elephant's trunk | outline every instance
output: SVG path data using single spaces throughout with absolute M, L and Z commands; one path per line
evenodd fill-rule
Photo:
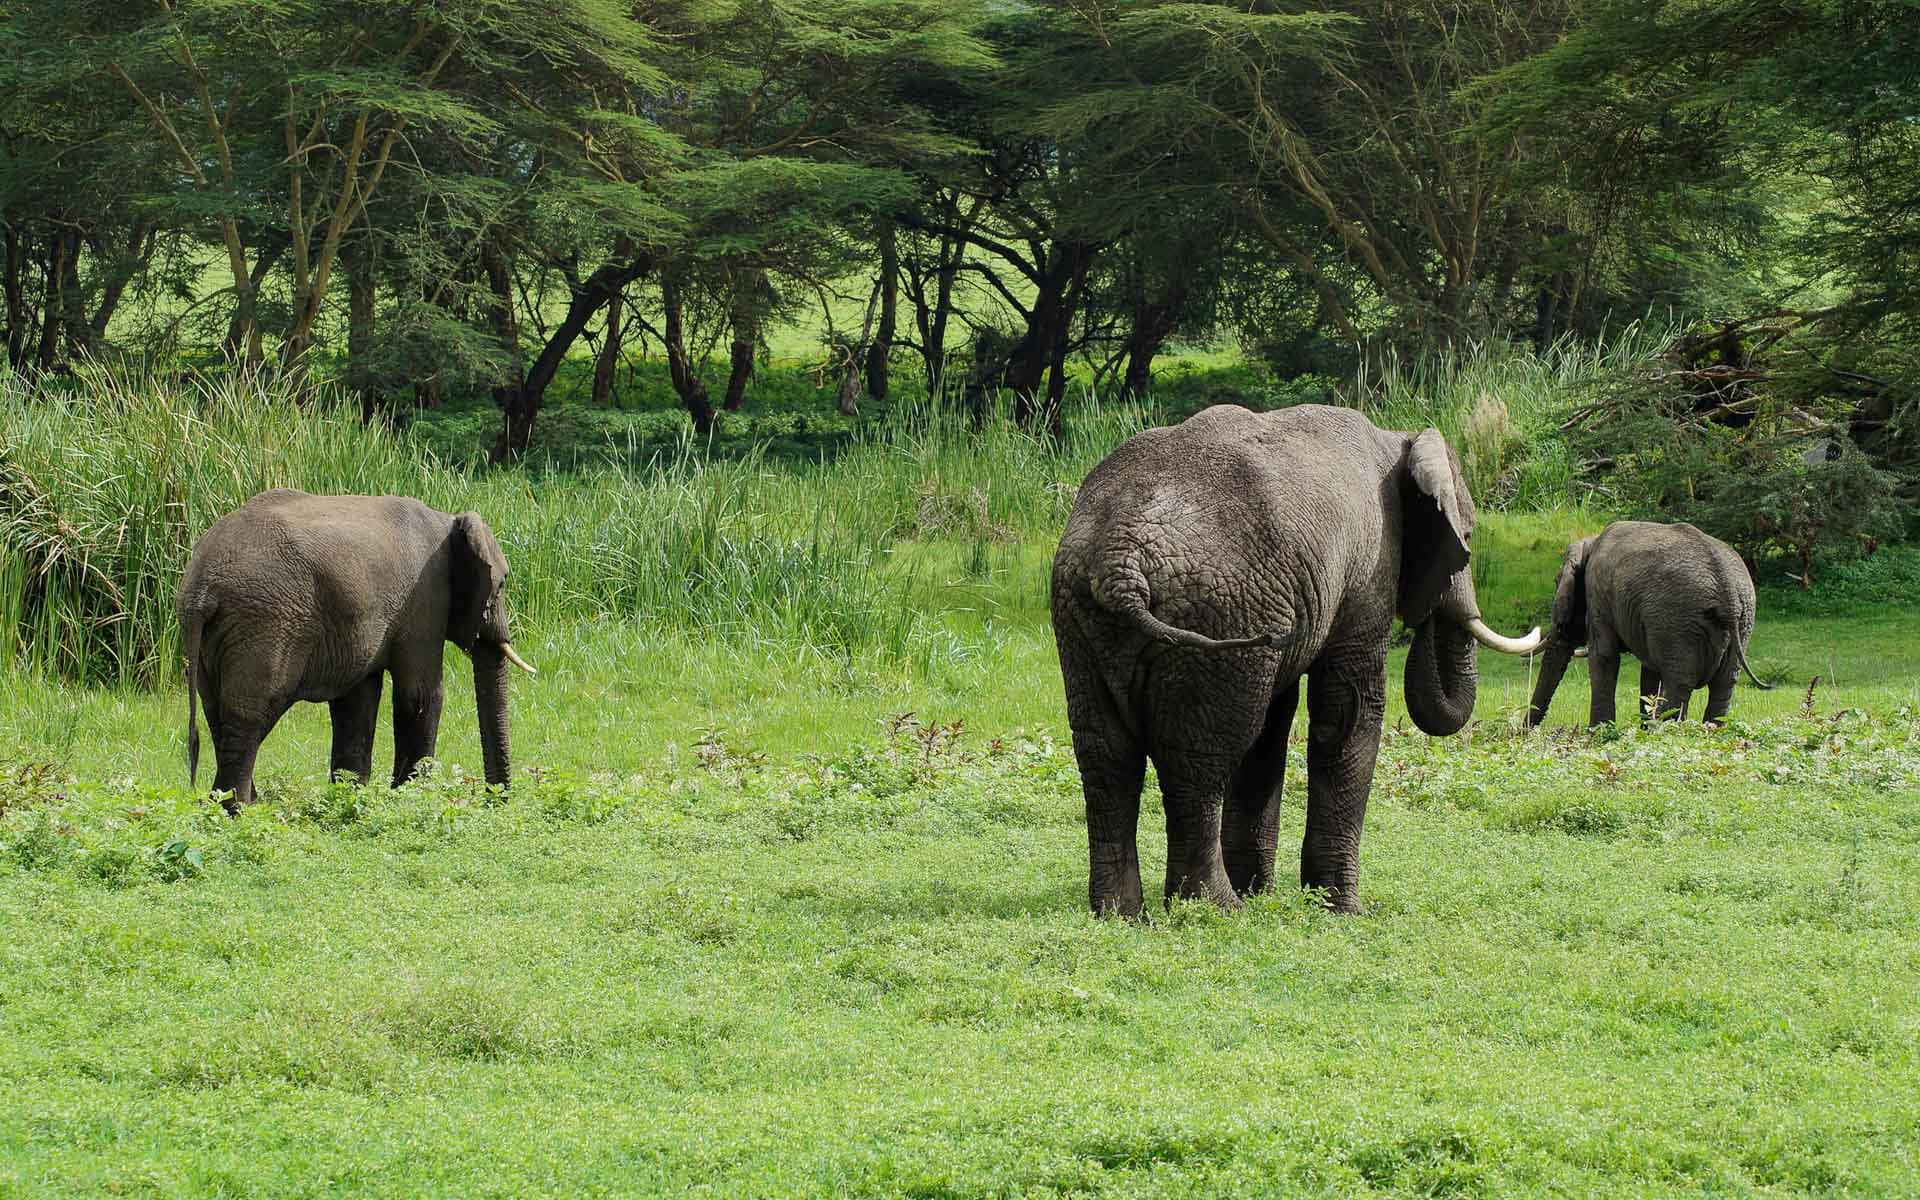
M 490 785 L 506 786 L 509 782 L 510 768 L 509 726 L 507 707 L 507 658 L 502 645 L 483 640 L 475 644 L 472 652 L 476 703 L 486 782 Z
M 1477 641 L 1465 626 L 1439 611 L 1417 628 L 1404 673 L 1404 693 L 1408 711 L 1416 726 L 1429 735 L 1444 736 L 1458 732 L 1470 719 L 1477 697 Z
M 1548 637 L 1541 664 L 1540 673 L 1532 694 L 1526 717 L 1526 725 L 1530 730 L 1543 720 L 1570 661 L 1577 652 L 1571 639 L 1556 632 Z

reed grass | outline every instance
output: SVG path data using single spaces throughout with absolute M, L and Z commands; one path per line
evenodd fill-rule
M 995 547 L 1050 546 L 1087 471 L 1123 439 L 1163 418 L 1148 402 L 1104 402 L 1084 389 L 1069 398 L 1065 435 L 1057 445 L 1028 434 L 1000 413 L 980 422 L 944 393 L 900 403 L 815 459 L 771 458 L 764 445 L 723 453 L 689 433 L 670 443 L 643 443 L 634 432 L 579 449 L 567 470 L 512 470 L 444 460 L 411 434 L 361 422 L 357 409 L 327 391 L 301 393 L 283 379 L 242 371 L 182 378 L 87 367 L 72 390 L 40 393 L 17 378 L 0 377 L 0 669 L 42 671 L 89 683 L 153 684 L 176 673 L 179 651 L 173 600 L 193 543 L 210 523 L 264 489 L 412 495 L 443 511 L 479 511 L 494 529 L 511 563 L 510 600 L 520 623 L 546 629 L 571 621 L 627 620 L 681 636 L 763 645 L 844 660 L 864 657 L 925 668 L 977 652 L 956 629 L 987 635 L 980 622 L 945 620 L 951 609 L 1034 608 L 1032 570 L 994 572 Z M 1565 341 L 1538 355 L 1501 348 L 1382 366 L 1347 397 L 1384 427 L 1439 426 L 1460 449 L 1481 506 L 1544 510 L 1567 502 L 1555 417 L 1588 379 L 1649 351 L 1654 335 L 1633 329 L 1599 349 Z

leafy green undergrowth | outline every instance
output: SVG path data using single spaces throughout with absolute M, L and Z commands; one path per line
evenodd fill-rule
M 1696 725 L 1519 736 L 1493 721 L 1455 739 L 1386 738 L 1363 847 L 1363 918 L 1334 918 L 1288 887 L 1231 916 L 1183 903 L 1136 927 L 1085 914 L 1085 834 L 1070 751 L 1042 734 L 997 736 L 903 716 L 842 750 L 780 758 L 709 727 L 635 772 L 522 769 L 504 798 L 447 765 L 402 790 L 281 781 L 236 820 L 180 789 L 84 778 L 15 758 L 0 780 L 0 1193 L 469 1195 L 714 1193 L 886 1195 L 1525 1195 L 1906 1194 L 1920 1185 L 1909 1149 L 1920 1134 L 1920 717 L 1897 709 L 1779 716 L 1711 733 Z M 1282 805 L 1282 875 L 1302 823 L 1303 777 L 1295 770 Z M 1151 785 L 1142 820 L 1142 862 L 1156 877 L 1165 846 Z
M 967 738 L 961 722 L 928 725 L 906 713 L 888 720 L 883 738 L 779 764 L 708 726 L 649 770 L 624 774 L 524 768 L 509 794 L 458 768 L 429 761 L 418 778 L 397 789 L 315 779 L 262 784 L 262 801 L 234 820 L 202 793 L 127 780 L 86 783 L 52 763 L 20 757 L 0 763 L 0 861 L 20 871 L 63 870 L 110 886 L 189 881 L 222 864 L 258 863 L 292 847 L 317 852 L 331 836 L 384 839 L 412 853 L 462 837 L 528 834 L 564 825 L 618 822 L 633 839 L 657 849 L 805 842 L 833 832 L 893 830 L 932 837 L 974 826 L 1070 825 L 1079 819 L 1079 783 L 1070 749 L 1046 733 Z M 1683 721 L 1589 731 L 1566 727 L 1528 734 L 1505 721 L 1482 721 L 1457 738 L 1432 739 L 1399 725 L 1386 731 L 1376 775 L 1375 803 L 1477 818 L 1492 830 L 1660 840 L 1680 836 L 1739 838 L 1777 826 L 1788 811 L 1797 827 L 1835 838 L 1842 828 L 1877 839 L 1920 840 L 1920 713 L 1905 706 L 1883 718 L 1852 708 L 1708 728 Z

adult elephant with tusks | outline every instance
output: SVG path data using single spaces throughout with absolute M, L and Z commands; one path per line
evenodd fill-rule
M 1624 650 L 1640 660 L 1640 701 L 1646 716 L 1685 716 L 1692 693 L 1703 685 L 1709 690 L 1703 720 L 1715 724 L 1726 717 L 1740 670 L 1763 691 L 1771 687 L 1755 677 L 1744 655 L 1755 624 L 1756 592 L 1743 562 L 1731 547 L 1691 525 L 1620 520 L 1597 535 L 1571 542 L 1562 559 L 1540 674 L 1528 708 L 1529 728 L 1543 720 L 1571 658 L 1586 653 L 1589 662 L 1590 724 L 1601 725 L 1615 721 L 1619 656 Z
M 1405 701 L 1416 726 L 1435 736 L 1458 732 L 1472 715 L 1477 691 L 1477 646 L 1523 655 L 1539 645 L 1538 629 L 1521 639 L 1500 637 L 1482 622 L 1467 564 L 1475 512 L 1456 458 L 1437 429 L 1413 434 L 1380 430 L 1353 410 L 1309 404 L 1264 415 L 1226 404 L 1205 410 L 1177 426 L 1147 430 L 1123 444 L 1088 474 L 1054 558 L 1051 600 L 1074 746 L 1085 794 L 1090 850 L 1090 901 L 1095 913 L 1137 916 L 1144 906 L 1135 831 L 1145 763 L 1154 761 L 1169 828 L 1165 896 L 1203 897 L 1225 908 L 1274 883 L 1279 811 L 1289 731 L 1305 676 L 1308 708 L 1308 800 L 1299 874 L 1303 885 L 1323 889 L 1335 911 L 1357 912 L 1359 844 L 1383 720 L 1387 647 L 1395 614 L 1416 632 L 1405 672 Z
M 187 662 L 189 776 L 197 779 L 199 743 L 195 706 L 202 695 L 217 762 L 215 784 L 231 813 L 254 798 L 253 773 L 259 745 L 294 701 L 325 701 L 331 706 L 331 771 L 369 780 L 374 729 L 385 674 L 394 677 L 394 787 L 405 781 L 435 749 L 442 704 L 443 642 L 450 642 L 471 656 L 486 780 L 504 787 L 510 771 L 506 665 L 533 671 L 512 648 L 505 595 L 507 564 L 492 531 L 477 513 L 443 514 L 407 497 L 319 496 L 283 488 L 261 493 L 211 525 L 194 549 L 177 600 Z

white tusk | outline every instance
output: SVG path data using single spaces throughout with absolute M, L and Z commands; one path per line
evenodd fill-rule
M 1586 658 L 1588 655 L 1588 647 L 1579 647 L 1572 652 L 1572 656 L 1576 658 Z
M 516 653 L 510 643 L 501 643 L 501 650 L 506 660 L 515 666 L 531 675 L 537 675 L 537 669 L 526 662 Z
M 1508 654 L 1521 655 L 1532 654 L 1544 641 L 1540 629 L 1536 626 L 1522 639 L 1510 639 L 1496 633 L 1477 617 L 1467 621 L 1465 627 L 1477 641 L 1491 649 Z

